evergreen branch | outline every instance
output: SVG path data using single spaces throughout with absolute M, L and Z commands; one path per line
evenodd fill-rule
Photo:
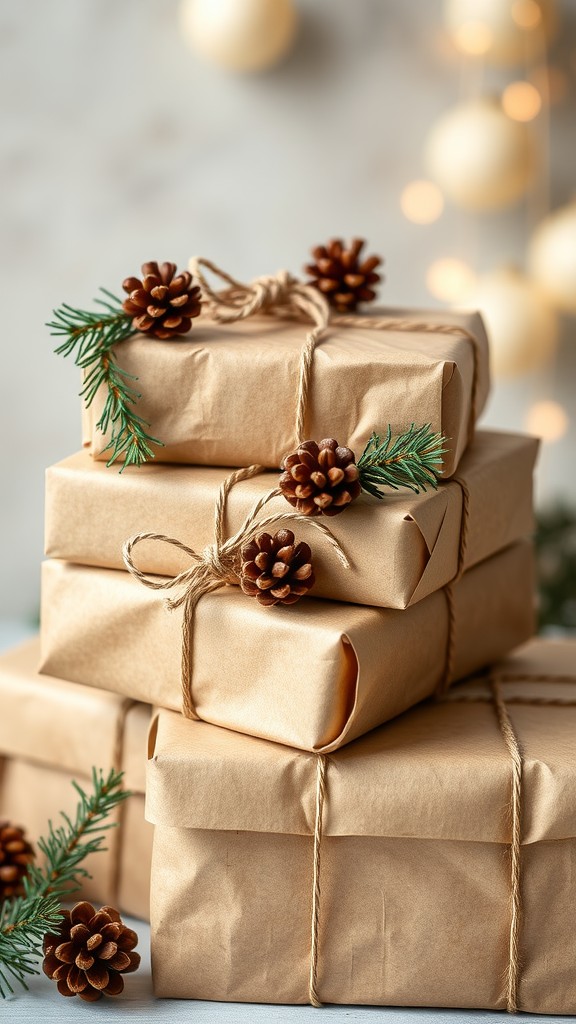
M 18 982 L 27 990 L 26 977 L 38 973 L 37 961 L 45 933 L 55 928 L 61 918 L 60 901 L 56 895 L 25 899 L 21 897 L 13 901 L 7 900 L 0 905 L 0 997 L 5 998 L 14 992 L 13 982 Z
M 98 298 L 94 301 L 107 312 L 79 310 L 66 304 L 54 311 L 54 320 L 47 324 L 53 336 L 65 339 L 54 351 L 64 357 L 74 355 L 75 364 L 85 372 L 84 383 L 80 393 L 88 409 L 102 386 L 107 392 L 104 408 L 96 426 L 103 434 L 112 426 L 111 438 L 103 451 L 111 453 L 106 465 L 111 466 L 119 457 L 124 456 L 123 470 L 127 465 L 139 465 L 155 456 L 151 445 L 162 446 L 162 442 L 147 433 L 148 423 L 136 414 L 133 407 L 142 396 L 129 382 L 138 380 L 118 366 L 113 348 L 136 333 L 130 316 L 123 310 L 121 300 L 110 292 L 102 288 L 103 299 Z
M 93 792 L 87 795 L 77 783 L 72 782 L 79 796 L 79 802 L 73 819 L 62 813 L 63 825 L 56 827 L 49 821 L 47 836 L 39 840 L 37 845 L 44 858 L 43 867 L 31 863 L 24 879 L 24 895 L 4 902 L 0 907 L 0 996 L 5 997 L 14 991 L 12 982 L 18 981 L 26 988 L 26 976 L 38 973 L 37 962 L 45 933 L 56 926 L 61 917 L 60 900 L 80 888 L 80 879 L 90 876 L 81 863 L 90 855 L 104 849 L 105 832 L 117 823 L 107 823 L 107 818 L 115 807 L 130 794 L 122 789 L 122 773 L 111 770 L 106 777 L 92 769 Z
M 384 497 L 381 487 L 388 486 L 394 489 L 407 487 L 418 493 L 430 486 L 435 489 L 442 471 L 442 455 L 448 450 L 445 446 L 446 440 L 441 434 L 432 432 L 429 424 L 417 428 L 413 423 L 407 431 L 393 438 L 390 424 L 383 441 L 377 433 L 373 432 L 357 464 L 360 482 L 363 489 L 375 497 L 380 498 Z

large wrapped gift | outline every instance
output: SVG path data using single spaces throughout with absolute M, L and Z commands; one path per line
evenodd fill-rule
M 310 599 L 289 607 L 265 608 L 233 586 L 207 595 L 198 602 L 191 626 L 190 677 L 181 678 L 182 609 L 169 610 L 161 593 L 147 589 L 126 572 L 75 566 L 55 560 L 44 562 L 42 609 L 42 671 L 98 687 L 117 689 L 127 696 L 163 707 L 184 710 L 209 722 L 306 749 L 333 750 L 410 707 L 451 681 L 471 673 L 526 640 L 533 633 L 533 565 L 531 545 L 522 541 L 467 571 L 455 586 L 435 592 L 405 612 Z
M 73 813 L 79 797 L 71 783 L 74 778 L 84 790 L 91 790 L 91 768 L 124 770 L 124 786 L 132 792 L 110 817 L 118 825 L 107 834 L 104 850 L 90 856 L 84 864 L 92 877 L 83 881 L 79 898 L 114 906 L 138 917 L 148 918 L 152 830 L 144 817 L 146 740 L 150 717 L 150 708 L 113 694 L 38 674 L 39 642 L 34 638 L 0 657 L 0 817 L 22 826 L 33 843 L 46 833 L 49 818 L 55 825 L 61 822 L 60 812 Z
M 448 583 L 460 568 L 468 568 L 532 532 L 532 476 L 538 442 L 524 435 L 480 431 L 461 461 L 457 479 L 418 495 L 408 491 L 388 493 L 382 502 L 364 493 L 343 515 L 331 519 L 328 526 L 348 557 L 350 568 L 345 570 L 324 535 L 307 522 L 298 522 L 297 535 L 312 546 L 316 579 L 312 595 L 367 605 L 405 609 Z M 227 470 L 216 468 L 148 464 L 133 473 L 113 474 L 82 451 L 49 468 L 46 476 L 46 554 L 54 558 L 107 568 L 123 568 L 122 545 L 130 536 L 144 532 L 161 532 L 200 552 L 213 541 L 214 506 Z M 225 528 L 229 536 L 237 532 L 256 503 L 277 484 L 277 475 L 265 473 L 233 485 L 226 502 Z M 174 546 L 146 541 L 138 546 L 137 565 L 148 574 L 173 575 L 186 568 L 186 556 Z M 264 507 L 263 515 L 287 511 L 286 499 L 278 495 Z
M 154 984 L 157 996 L 274 1003 L 353 1003 L 522 1010 L 550 1014 L 576 1014 L 576 930 L 573 923 L 576 898 L 576 643 L 534 646 L 520 660 L 514 681 L 455 686 L 445 702 L 427 703 L 330 756 L 308 754 L 161 711 L 152 726 L 147 782 L 147 816 L 155 824 L 151 917 Z M 524 677 L 534 655 L 539 681 Z
M 138 378 L 138 415 L 150 424 L 150 433 L 165 444 L 155 454 L 162 461 L 221 466 L 246 466 L 254 463 L 275 469 L 297 442 L 295 429 L 302 358 L 308 325 L 264 315 L 226 325 L 201 318 L 185 339 L 159 341 L 140 334 L 123 341 L 116 354 L 121 369 Z M 397 433 L 414 423 L 427 424 L 450 440 L 443 471 L 449 477 L 455 470 L 471 435 L 471 427 L 485 404 L 489 388 L 487 339 L 481 319 L 477 314 L 385 310 L 379 315 L 402 324 L 404 329 L 388 330 L 330 325 L 314 351 L 310 383 L 305 404 L 306 436 L 318 439 L 332 436 L 354 449 L 359 456 L 372 431 L 384 432 L 389 421 Z M 110 437 L 97 429 L 107 394 L 103 387 L 83 416 L 83 440 L 95 458 L 107 459 L 111 452 L 102 452 Z M 441 333 L 444 326 L 462 328 L 462 333 Z

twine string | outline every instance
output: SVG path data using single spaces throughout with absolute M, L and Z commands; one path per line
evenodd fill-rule
M 511 1013 L 518 1012 L 518 986 L 520 969 L 519 938 L 521 915 L 521 794 L 523 767 L 523 760 L 519 742 L 516 735 L 503 697 L 499 680 L 494 676 L 491 680 L 491 689 L 493 702 L 501 732 L 511 759 L 512 771 L 512 781 L 510 801 L 511 827 L 510 860 L 510 914 L 509 947 L 507 974 L 507 1011 Z
M 306 418 L 312 381 L 313 356 L 317 344 L 330 326 L 360 328 L 391 332 L 432 334 L 465 338 L 470 342 L 473 359 L 470 408 L 467 429 L 467 442 L 473 439 L 477 414 L 477 400 L 479 369 L 479 354 L 477 337 L 461 325 L 394 318 L 331 314 L 327 300 L 318 289 L 299 280 L 286 271 L 257 278 L 249 284 L 240 282 L 214 263 L 202 257 L 192 257 L 189 262 L 189 270 L 199 283 L 203 301 L 211 318 L 218 323 L 231 323 L 260 314 L 310 322 L 315 326 L 306 333 L 305 342 L 301 350 L 296 403 L 295 434 L 297 446 L 306 439 Z M 227 287 L 216 291 L 208 281 L 206 270 L 218 277 Z
M 512 671 L 504 669 L 498 669 L 497 677 L 500 684 L 520 682 L 526 684 L 576 684 L 576 674 L 531 673 L 527 671 Z M 521 694 L 507 694 L 504 700 L 506 705 L 543 706 L 559 706 L 563 707 L 576 706 L 576 698 L 525 696 Z M 443 697 L 445 701 L 460 703 L 491 703 L 493 699 L 491 693 L 468 693 L 465 687 L 455 687 Z M 494 674 L 490 671 L 478 680 L 490 682 Z
M 321 882 L 320 874 L 321 858 L 321 842 L 323 834 L 323 814 L 326 792 L 327 758 L 325 754 L 318 754 L 317 759 L 315 813 L 315 819 L 313 849 L 313 876 L 311 922 L 311 941 L 309 987 L 309 1002 L 315 1007 L 321 1007 L 322 1003 L 318 995 L 317 982 L 319 951 L 319 933 Z
M 225 586 L 238 584 L 242 548 L 270 526 L 279 522 L 306 523 L 324 536 L 331 550 L 347 570 L 351 566 L 343 549 L 329 528 L 320 521 L 292 511 L 281 511 L 259 518 L 261 511 L 270 500 L 281 493 L 278 488 L 271 489 L 256 502 L 237 531 L 229 539 L 225 538 L 225 516 L 228 494 L 236 483 L 250 478 L 263 471 L 261 466 L 253 465 L 246 468 L 236 470 L 226 477 L 220 488 L 214 511 L 214 543 L 206 547 L 200 553 L 177 539 L 160 533 L 143 532 L 128 539 L 123 546 L 122 553 L 125 566 L 132 576 L 149 589 L 174 592 L 167 599 L 167 606 L 172 610 L 183 606 L 181 672 L 182 696 L 182 710 L 186 718 L 198 719 L 192 695 L 193 663 L 193 645 L 192 640 L 194 615 L 197 604 L 202 597 Z M 134 549 L 144 541 L 166 544 L 184 552 L 190 559 L 192 564 L 182 571 L 168 578 L 158 578 L 140 570 L 134 560 Z

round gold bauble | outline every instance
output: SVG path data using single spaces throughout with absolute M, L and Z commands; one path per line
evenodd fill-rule
M 553 0 L 444 0 L 444 22 L 454 43 L 459 50 L 470 56 L 481 56 L 493 64 L 512 65 L 545 56 L 547 46 L 555 34 L 557 27 L 556 5 Z
M 544 219 L 535 232 L 529 247 L 529 269 L 534 279 L 546 294 L 547 298 L 558 309 L 569 314 L 576 314 L 576 200 L 567 206 L 557 210 Z
M 473 288 L 467 294 L 461 305 L 468 309 L 478 309 L 484 317 L 489 336 L 491 369 L 495 377 L 508 377 L 519 376 L 539 368 L 547 362 L 554 350 L 558 331 L 557 317 L 536 285 L 524 275 L 511 268 L 501 268 L 478 277 Z
M 237 72 L 258 72 L 269 68 L 278 63 L 290 49 L 296 33 L 297 17 L 293 0 L 182 0 L 180 8 L 180 22 L 183 34 L 193 50 L 227 70 Z
M 511 120 L 494 100 L 483 98 L 460 104 L 441 116 L 431 130 L 426 144 L 425 159 L 430 172 L 445 193 L 454 203 L 470 211 L 481 212 L 499 209 L 514 203 L 526 192 L 533 178 L 536 166 L 536 153 L 534 141 L 530 128 L 525 124 Z

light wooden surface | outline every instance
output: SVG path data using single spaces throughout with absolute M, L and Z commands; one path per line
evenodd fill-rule
M 154 1000 L 152 992 L 149 953 L 149 927 L 141 922 L 129 921 L 141 937 L 138 947 L 144 961 L 138 973 L 127 976 L 124 994 L 116 999 L 104 999 L 94 1004 L 83 1003 L 77 998 L 63 998 L 57 993 L 56 986 L 43 976 L 31 980 L 29 992 L 21 994 L 5 1003 L 0 1003 L 0 1019 L 10 1024 L 58 1024 L 99 1019 L 104 1015 L 107 1021 L 149 1022 L 153 1024 L 175 1024 L 186 1021 L 196 1024 L 445 1024 L 511 1024 L 513 1019 L 504 1014 L 476 1011 L 384 1008 L 374 1007 L 324 1007 L 318 1010 L 306 1005 L 300 1007 L 173 1000 Z M 543 1016 L 525 1017 L 527 1024 L 567 1024 L 575 1018 Z

